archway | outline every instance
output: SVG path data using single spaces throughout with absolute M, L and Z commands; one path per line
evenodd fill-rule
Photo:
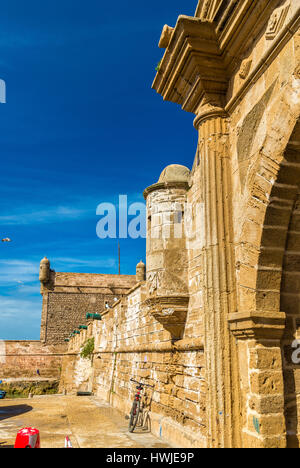
M 282 277 L 280 295 L 280 304 L 281 310 L 285 312 L 287 317 L 285 332 L 282 341 L 283 373 L 284 377 L 285 409 L 285 413 L 288 447 L 292 447 L 299 448 L 300 434 L 299 424 L 300 416 L 300 366 L 293 358 L 293 354 L 294 350 L 292 344 L 295 339 L 300 339 L 300 122 L 298 122 L 288 145 L 285 157 L 286 163 L 286 167 L 282 175 L 283 181 L 290 183 L 289 189 L 291 212 L 288 228 L 282 268 Z
M 241 394 L 243 402 L 243 442 L 244 446 L 267 447 L 284 447 L 286 443 L 286 426 L 289 434 L 289 445 L 298 441 L 295 433 L 298 419 L 297 390 L 300 399 L 300 375 L 291 363 L 286 360 L 286 355 L 291 356 L 294 350 L 291 346 L 296 335 L 297 325 L 297 313 L 288 298 L 292 297 L 289 290 L 294 287 L 298 271 L 297 249 L 300 250 L 300 244 L 296 244 L 298 238 L 295 234 L 295 226 L 297 222 L 300 185 L 300 92 L 299 81 L 293 76 L 281 91 L 272 97 L 270 104 L 266 109 L 264 128 L 259 129 L 260 134 L 266 133 L 261 145 L 257 150 L 255 160 L 247 175 L 244 190 L 243 210 L 237 253 L 238 312 L 230 317 L 230 326 L 239 343 L 239 356 L 241 379 Z M 297 379 L 299 379 L 299 389 L 297 389 Z
M 300 430 L 298 426 L 300 418 L 300 365 L 294 364 L 292 358 L 294 350 L 292 346 L 295 339 L 300 339 L 300 120 L 298 120 L 285 151 L 280 166 L 276 180 L 271 191 L 263 228 L 257 275 L 256 304 L 258 310 L 284 312 L 286 316 L 286 323 L 281 346 L 284 393 L 284 410 L 288 447 L 299 447 L 300 435 Z

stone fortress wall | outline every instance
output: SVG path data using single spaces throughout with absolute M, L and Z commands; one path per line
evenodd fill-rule
M 41 328 L 41 341 L 47 344 L 62 344 L 79 325 L 86 325 L 86 313 L 96 313 L 101 314 L 106 308 L 125 295 L 135 283 L 135 276 L 125 275 L 88 274 L 74 273 L 66 273 L 56 272 L 50 269 L 50 261 L 46 258 L 41 261 L 40 268 L 41 293 L 43 297 Z
M 184 110 L 195 114 L 195 127 L 198 132 L 198 148 L 191 173 L 184 167 L 171 166 L 163 172 L 158 182 L 145 191 L 148 210 L 148 230 L 157 231 L 159 236 L 147 236 L 147 280 L 139 284 L 109 310 L 100 323 L 90 322 L 88 330 L 71 339 L 63 364 L 61 387 L 70 391 L 87 388 L 127 412 L 135 392 L 129 378 L 138 376 L 155 385 L 150 407 L 152 430 L 179 446 L 236 447 L 299 447 L 300 367 L 291 361 L 293 339 L 299 337 L 299 267 L 300 119 L 300 6 L 298 0 L 200 0 L 194 17 L 180 16 L 175 27 L 164 26 L 159 46 L 165 49 L 153 86 L 164 99 L 179 104 Z M 193 238 L 166 238 L 163 233 L 191 222 L 195 225 Z M 80 350 L 87 338 L 94 336 L 95 349 L 93 361 L 80 359 Z M 190 214 L 178 213 L 185 200 L 189 203 Z M 175 203 L 178 207 L 176 214 L 170 207 Z
M 106 304 L 110 306 L 122 297 L 136 282 L 136 275 L 105 275 L 56 272 L 50 269 L 50 263 L 48 259 L 42 259 L 40 267 L 41 292 L 43 297 L 41 331 L 41 341 L 8 341 L 0 341 L 0 380 L 19 382 L 30 382 L 35 379 L 41 382 L 50 379 L 55 379 L 59 382 L 61 371 L 62 359 L 66 349 L 65 339 L 80 325 L 86 325 L 86 313 L 101 313 L 106 310 Z M 40 376 L 36 373 L 39 369 Z
M 72 339 L 67 353 L 64 357 L 60 390 L 69 393 L 80 391 L 90 391 L 100 398 L 110 403 L 124 413 L 129 414 L 136 389 L 136 385 L 129 381 L 133 378 L 155 386 L 154 390 L 147 390 L 146 402 L 150 409 L 151 429 L 158 437 L 166 438 L 176 446 L 185 446 L 192 447 L 205 446 L 206 422 L 205 410 L 206 400 L 205 363 L 202 340 L 197 333 L 197 322 L 189 322 L 190 327 L 194 328 L 195 332 L 193 336 L 187 335 L 173 343 L 169 332 L 152 315 L 144 302 L 147 296 L 147 283 L 140 283 L 135 288 L 98 322 L 90 323 L 87 331 L 82 331 L 80 335 Z M 95 337 L 95 351 L 92 360 L 81 358 L 79 353 L 87 339 Z

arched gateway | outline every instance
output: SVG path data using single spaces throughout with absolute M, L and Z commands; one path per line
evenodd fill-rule
M 203 269 L 202 291 L 204 298 L 202 313 L 205 321 L 205 352 L 209 387 L 207 398 L 207 440 L 209 446 L 283 447 L 287 444 L 297 444 L 297 414 L 300 388 L 298 382 L 300 370 L 290 360 L 293 352 L 292 343 L 297 336 L 300 309 L 298 305 L 300 280 L 300 239 L 298 218 L 300 173 L 300 141 L 298 120 L 300 116 L 300 7 L 297 1 L 208 1 L 199 1 L 195 18 L 180 16 L 174 30 L 164 27 L 160 45 L 166 49 L 154 82 L 154 88 L 166 99 L 181 105 L 183 109 L 196 114 L 195 125 L 199 133 L 199 142 L 188 200 L 203 203 L 203 235 L 199 244 L 198 263 Z M 194 269 L 196 260 L 193 251 L 189 256 Z
M 87 329 L 73 335 L 63 363 L 61 391 L 78 391 L 86 373 L 94 392 L 125 412 L 130 408 L 133 394 L 130 377 L 142 378 L 154 387 L 149 414 L 152 431 L 180 447 L 274 447 L 299 446 L 300 372 L 296 339 L 300 338 L 300 0 L 199 0 L 194 17 L 180 16 L 175 27 L 164 26 L 159 45 L 165 50 L 152 86 L 164 99 L 179 104 L 184 110 L 195 114 L 194 124 L 198 134 L 198 148 L 192 171 L 174 164 L 165 170 L 158 182 L 146 189 L 148 230 L 147 237 L 146 279 L 140 263 L 134 287 L 102 315 L 102 321 L 88 323 Z M 80 350 L 93 337 L 95 346 L 92 367 L 81 359 Z M 183 232 L 186 226 L 191 227 L 192 236 L 166 237 L 165 232 Z

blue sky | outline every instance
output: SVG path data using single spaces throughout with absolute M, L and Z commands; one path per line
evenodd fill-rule
M 39 260 L 46 255 L 50 259 L 52 268 L 58 271 L 105 273 L 117 273 L 117 241 L 111 239 L 101 240 L 96 237 L 96 206 L 102 202 L 117 203 L 119 194 L 127 194 L 131 202 L 143 201 L 142 190 L 156 181 L 165 166 L 174 162 L 191 167 L 196 149 L 197 136 L 192 124 L 193 116 L 184 112 L 176 105 L 164 101 L 151 87 L 155 74 L 155 68 L 163 53 L 157 46 L 163 24 L 174 25 L 179 14 L 194 15 L 197 0 L 132 1 L 70 0 L 11 0 L 1 5 L 0 26 L 0 78 L 5 80 L 7 87 L 7 103 L 0 105 L 1 170 L 0 175 L 0 237 L 10 237 L 14 241 L 10 244 L 0 244 L 0 339 L 39 339 L 41 300 L 38 276 Z M 122 261 L 122 274 L 134 274 L 136 263 L 145 257 L 145 240 L 125 240 L 121 241 Z

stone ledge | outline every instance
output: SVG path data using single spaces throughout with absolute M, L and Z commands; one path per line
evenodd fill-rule
M 188 338 L 186 339 L 180 340 L 173 342 L 172 341 L 160 342 L 155 344 L 151 343 L 147 345 L 139 345 L 135 347 L 128 348 L 124 347 L 116 348 L 108 348 L 103 350 L 99 350 L 93 353 L 96 356 L 102 354 L 112 354 L 116 353 L 129 354 L 149 352 L 158 352 L 187 351 L 204 351 L 204 343 L 202 338 Z M 71 352 L 71 351 L 65 354 L 71 356 L 77 356 L 80 352 Z
M 228 321 L 230 329 L 234 336 L 240 339 L 248 339 L 252 338 L 261 339 L 273 339 L 277 340 L 281 338 L 285 328 L 286 314 L 282 312 L 254 311 L 249 312 L 243 312 L 231 314 L 229 316 Z
M 151 192 L 159 190 L 163 190 L 171 188 L 181 188 L 187 190 L 189 189 L 189 185 L 188 182 L 182 181 L 169 181 L 167 182 L 158 182 L 150 186 L 144 190 L 144 197 L 146 200 L 148 196 Z
M 149 313 L 153 316 L 155 320 L 162 324 L 162 325 L 171 335 L 172 340 L 180 340 L 183 336 L 187 318 L 189 299 L 189 295 L 185 296 L 157 296 L 149 298 L 144 302 L 145 306 L 149 308 Z

